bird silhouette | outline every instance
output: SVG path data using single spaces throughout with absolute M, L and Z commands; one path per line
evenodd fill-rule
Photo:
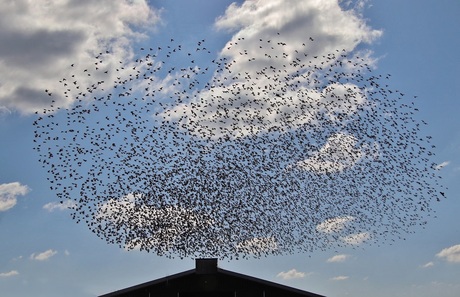
M 141 48 L 141 55 L 133 61 L 119 61 L 115 66 L 104 61 L 111 53 L 103 49 L 96 58 L 99 68 L 84 69 L 84 80 L 77 80 L 83 73 L 72 73 L 72 84 L 62 79 L 62 90 L 45 89 L 51 97 L 65 96 L 74 100 L 72 106 L 59 108 L 57 102 L 36 115 L 34 141 L 40 164 L 47 170 L 49 183 L 61 202 L 73 201 L 72 218 L 87 224 L 89 229 L 108 242 L 132 249 L 137 248 L 169 257 L 218 256 L 222 258 L 247 257 L 310 251 L 354 244 L 358 241 L 376 242 L 402 237 L 418 225 L 423 225 L 432 212 L 431 203 L 439 199 L 440 178 L 433 169 L 433 149 L 430 137 L 423 134 L 415 103 L 402 92 L 389 89 L 389 75 L 374 74 L 365 60 L 339 48 L 323 55 L 314 50 L 312 37 L 291 45 L 280 33 L 268 40 L 263 37 L 239 39 L 226 45 L 221 53 L 214 54 L 205 47 L 205 39 L 198 40 L 196 50 L 187 51 L 172 38 L 167 45 Z

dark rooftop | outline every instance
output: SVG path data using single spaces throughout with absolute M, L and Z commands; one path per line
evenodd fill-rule
M 212 297 L 233 297 L 248 296 L 273 297 L 277 296 L 290 297 L 324 297 L 324 296 L 294 288 L 242 274 L 222 269 L 217 266 L 218 260 L 214 258 L 209 258 L 205 259 L 196 259 L 196 268 L 134 286 L 99 296 L 102 297 L 136 297 L 140 296 L 151 297 L 157 296 L 186 297 L 195 297 L 199 296 Z

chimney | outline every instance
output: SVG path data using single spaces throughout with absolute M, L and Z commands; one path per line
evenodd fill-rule
M 196 266 L 195 270 L 196 274 L 210 274 L 217 273 L 217 265 L 218 259 L 216 258 L 202 258 L 200 259 L 195 259 L 196 263 Z

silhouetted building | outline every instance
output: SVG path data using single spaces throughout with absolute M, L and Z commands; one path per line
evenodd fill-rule
M 217 259 L 196 259 L 196 265 L 195 269 L 190 270 L 155 280 L 100 296 L 101 297 L 204 297 L 324 297 L 324 296 L 301 290 L 275 283 L 242 274 L 222 269 L 217 266 Z

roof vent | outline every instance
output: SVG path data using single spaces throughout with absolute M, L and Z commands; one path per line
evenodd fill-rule
M 196 267 L 195 272 L 198 274 L 210 274 L 217 273 L 217 265 L 218 259 L 216 258 L 206 258 L 202 259 L 196 259 Z

